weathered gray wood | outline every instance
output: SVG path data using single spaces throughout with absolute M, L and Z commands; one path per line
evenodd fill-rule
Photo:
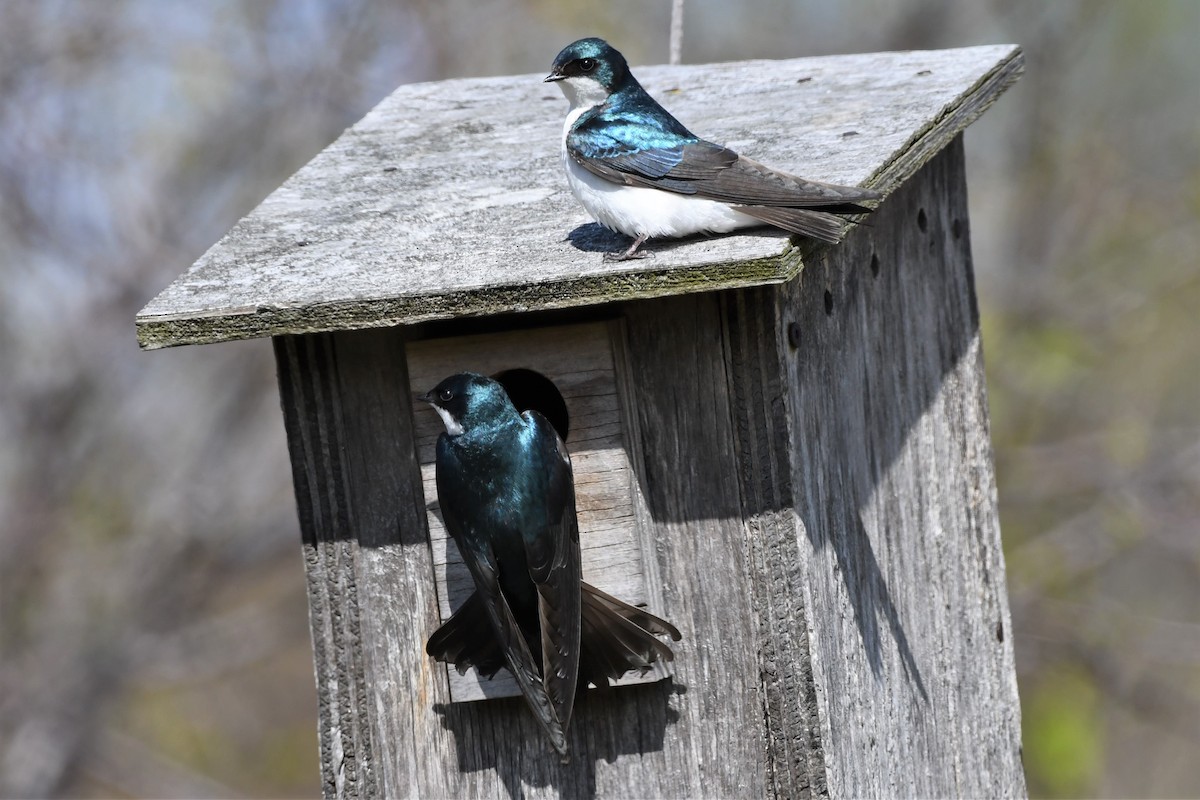
M 658 248 L 653 259 L 613 264 L 602 262 L 595 248 L 612 249 L 618 240 L 599 234 L 567 190 L 558 157 L 565 103 L 555 88 L 530 75 L 403 86 L 282 186 L 138 315 L 138 341 L 147 348 L 284 334 L 384 326 L 442 318 L 571 306 L 786 281 L 797 274 L 809 251 L 791 247 L 786 237 L 770 232 L 699 239 Z M 946 50 L 636 69 L 648 89 L 698 134 L 723 142 L 760 161 L 810 177 L 892 191 L 976 117 L 1016 79 L 1024 63 L 1018 47 L 1000 45 Z
M 786 336 L 778 311 L 780 290 L 774 286 L 723 293 L 725 340 L 745 535 L 746 587 L 760 651 L 757 679 L 763 706 L 763 733 L 773 798 L 804 798 L 828 796 L 825 741 L 809 649 L 810 618 L 822 612 L 805 606 L 804 579 L 797 556 L 797 523 L 794 509 L 787 397 Z
M 280 387 L 303 537 L 318 687 L 322 773 L 326 797 L 750 796 L 754 797 L 1022 796 L 1019 719 L 970 255 L 960 131 L 1017 76 L 1020 50 L 1002 47 L 639 71 L 649 86 L 693 127 L 761 159 L 815 178 L 879 186 L 891 195 L 840 247 L 795 249 L 773 234 L 703 239 L 660 250 L 652 262 L 617 266 L 599 261 L 588 229 L 563 239 L 582 219 L 556 173 L 561 100 L 533 78 L 463 81 L 403 88 L 266 201 L 138 318 L 144 347 L 276 334 Z M 490 372 L 514 367 L 535 368 L 559 382 L 569 406 L 587 575 L 630 601 L 647 601 L 682 630 L 672 679 L 585 695 L 571 729 L 574 763 L 559 764 L 519 698 L 452 702 L 488 693 L 460 685 L 424 654 L 424 642 L 470 584 L 459 577 L 436 511 L 429 464 L 439 422 L 412 409 L 411 394 L 462 368 Z M 610 302 L 601 321 L 539 328 L 500 319 L 469 331 L 430 319 Z M 808 119 L 786 119 L 780 108 L 805 108 Z
M 754 436 L 739 438 L 740 449 L 756 472 L 746 481 L 750 524 L 767 530 L 759 579 L 782 616 L 771 616 L 771 637 L 803 661 L 793 672 L 801 686 L 812 676 L 829 795 L 839 797 L 1025 796 L 1020 750 L 1020 718 L 992 467 L 978 315 L 974 295 L 961 136 L 873 216 L 870 235 L 853 235 L 778 291 L 774 314 L 756 313 L 777 345 L 786 391 L 780 398 L 757 398 L 757 387 L 775 386 L 775 379 L 749 378 L 734 383 L 761 412 Z M 805 619 L 788 635 L 797 601 L 771 592 L 775 558 L 781 558 L 789 593 L 795 592 Z M 777 368 L 769 352 L 758 361 L 767 376 Z M 729 317 L 749 326 L 741 300 Z M 794 525 L 793 541 L 778 533 Z
M 606 357 L 620 380 L 635 522 L 653 533 L 641 559 L 662 613 L 682 630 L 672 680 L 586 695 L 571 727 L 575 761 L 559 765 L 520 699 L 453 704 L 445 671 L 423 654 L 424 640 L 439 622 L 435 557 L 429 543 L 411 395 L 408 373 L 402 329 L 280 337 L 277 356 L 305 548 L 321 709 L 321 754 L 326 796 L 445 797 L 799 797 L 1024 796 L 1017 697 L 971 269 L 961 139 L 957 139 L 836 248 L 786 285 L 629 302 L 616 307 L 626 331 Z
M 303 545 L 319 705 L 318 723 L 324 796 L 355 798 L 379 796 L 375 778 L 377 721 L 371 719 L 371 705 L 364 701 L 368 690 L 359 601 L 359 571 L 355 563 L 360 540 L 379 545 L 413 535 L 412 527 L 420 521 L 410 512 L 413 488 L 404 484 L 402 472 L 374 471 L 370 482 L 361 480 L 367 458 L 389 455 L 378 450 L 403 442 L 403 428 L 393 440 L 378 437 L 363 446 L 347 448 L 345 443 L 368 410 L 343 403 L 334 335 L 277 338 L 275 342 L 280 391 L 291 459 Z M 417 619 L 433 592 L 425 581 L 413 581 L 410 616 Z M 398 649 L 403 660 L 412 663 L 417 656 L 410 646 Z M 411 570 L 395 570 L 395 579 L 413 578 Z M 355 494 L 373 497 L 374 503 L 355 503 Z M 377 424 L 387 427 L 394 420 L 386 414 Z M 393 333 L 375 336 L 385 342 L 396 339 Z M 369 388 L 379 389 L 369 375 L 359 375 L 367 379 Z M 381 395 L 377 392 L 358 392 L 356 397 Z M 396 458 L 382 458 L 381 467 Z M 356 519 L 351 506 L 359 506 Z
M 433 556 L 428 544 L 401 335 L 396 329 L 279 338 L 276 350 L 305 548 L 321 710 L 321 766 L 328 797 L 630 797 L 764 796 L 766 781 L 759 727 L 757 647 L 747 595 L 739 493 L 733 475 L 733 441 L 717 298 L 706 295 L 637 303 L 626 311 L 627 345 L 613 355 L 631 377 L 623 392 L 637 418 L 638 441 L 632 445 L 642 516 L 653 523 L 657 541 L 645 554 L 648 575 L 661 582 L 662 613 L 682 630 L 673 680 L 590 693 L 578 704 L 571 731 L 575 760 L 559 765 L 522 702 L 516 698 L 451 704 L 444 670 L 423 654 L 424 639 L 438 623 Z M 700 578 L 717 567 L 718 582 Z
M 712 293 L 625 304 L 631 382 L 628 401 L 638 416 L 638 481 L 657 532 L 659 570 L 665 613 L 684 635 L 676 645 L 675 682 L 680 693 L 675 708 L 679 720 L 666 731 L 663 759 L 654 763 L 654 783 L 630 783 L 612 788 L 611 797 L 773 797 L 763 738 L 759 647 L 752 596 L 745 590 L 750 582 L 740 491 L 736 481 L 735 432 L 724 349 L 719 298 Z

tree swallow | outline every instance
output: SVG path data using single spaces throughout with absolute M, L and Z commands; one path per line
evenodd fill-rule
M 558 83 L 570 104 L 563 135 L 562 158 L 572 193 L 598 223 L 635 239 L 626 251 L 605 257 L 620 260 L 636 257 L 638 248 L 650 237 L 679 237 L 704 232 L 719 233 L 765 224 L 830 243 L 837 243 L 842 221 L 834 215 L 870 212 L 861 202 L 878 200 L 882 195 L 867 189 L 815 182 L 779 172 L 694 135 L 648 94 L 630 72 L 624 56 L 600 38 L 584 38 L 569 45 L 558 54 L 545 81 Z
M 420 399 L 431 403 L 446 425 L 436 444 L 436 486 L 443 519 L 472 577 L 476 592 L 430 637 L 425 650 L 437 660 L 454 664 L 461 674 L 471 665 L 488 678 L 505 666 L 513 674 L 527 702 L 557 752 L 566 760 L 569 754 L 566 735 L 577 691 L 590 683 L 600 687 L 632 670 L 647 671 L 656 660 L 673 660 L 672 650 L 654 635 L 680 640 L 680 632 L 666 621 L 603 592 L 581 581 L 580 550 L 571 463 L 565 444 L 545 417 L 531 409 L 520 414 L 499 382 L 477 374 L 463 373 L 448 377 Z

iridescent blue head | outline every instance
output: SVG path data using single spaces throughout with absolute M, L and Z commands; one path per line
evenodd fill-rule
M 564 48 L 553 61 L 551 73 L 543 80 L 547 82 L 557 82 L 571 104 L 572 108 L 592 106 L 604 101 L 610 95 L 632 82 L 636 84 L 621 53 L 599 38 L 592 37 L 578 40 Z
M 493 379 L 474 373 L 459 373 L 444 379 L 433 389 L 419 398 L 431 404 L 441 417 L 449 435 L 456 436 L 480 427 L 499 424 L 505 421 L 519 419 L 519 415 L 504 388 Z

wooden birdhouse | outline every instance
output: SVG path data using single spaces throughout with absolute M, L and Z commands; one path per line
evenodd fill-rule
M 635 70 L 643 85 L 688 127 L 753 159 L 816 180 L 872 187 L 887 196 L 873 214 L 830 247 L 768 230 L 651 244 L 652 259 L 608 263 L 600 256 L 625 241 L 593 225 L 568 191 L 558 154 L 566 102 L 536 75 L 403 86 L 292 177 L 139 314 L 136 327 L 145 349 L 271 336 L 274 344 L 305 557 L 317 681 L 321 769 L 326 797 L 573 796 L 649 797 L 968 796 L 1023 795 L 1020 722 L 970 248 L 962 132 L 1015 80 L 1023 64 L 1013 45 Z M 425 640 L 471 588 L 441 522 L 431 472 L 439 419 L 411 397 L 464 369 L 499 376 L 519 405 L 542 409 L 564 433 L 574 464 L 585 579 L 672 621 L 684 635 L 668 668 L 580 699 L 570 731 L 573 761 L 559 764 L 510 683 L 459 675 L 425 655 Z

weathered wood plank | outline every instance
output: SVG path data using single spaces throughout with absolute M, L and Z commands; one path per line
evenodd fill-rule
M 427 538 L 401 331 L 391 330 L 280 338 L 276 350 L 305 547 L 321 709 L 321 759 L 327 797 L 630 797 L 762 796 L 765 775 L 757 727 L 761 717 L 754 682 L 756 651 L 744 586 L 743 532 L 736 484 L 718 477 L 732 473 L 731 427 L 721 343 L 719 306 L 713 295 L 638 303 L 628 308 L 625 337 L 616 339 L 615 364 L 630 374 L 621 405 L 636 414 L 639 432 L 630 449 L 635 461 L 634 514 L 641 525 L 651 525 L 657 539 L 642 550 L 647 575 L 662 592 L 660 611 L 680 627 L 686 638 L 676 645 L 676 679 L 589 693 L 578 704 L 571 732 L 575 759 L 566 766 L 550 751 L 522 701 L 516 698 L 452 704 L 445 671 L 423 653 L 424 640 L 438 623 L 433 557 Z M 714 565 L 720 565 L 722 581 L 700 579 Z
M 749 565 L 747 586 L 760 648 L 760 680 L 772 797 L 1023 796 L 1018 703 L 1010 638 L 995 633 L 1008 627 L 970 256 L 961 142 L 959 138 L 881 208 L 871 223 L 788 285 L 727 292 L 722 297 Z
M 355 561 L 358 533 L 351 511 L 353 492 L 373 491 L 374 485 L 354 482 L 343 444 L 347 436 L 336 367 L 335 336 L 322 335 L 305 337 L 281 337 L 275 340 L 276 359 L 303 544 L 319 705 L 318 723 L 323 794 L 327 797 L 354 798 L 378 796 L 374 768 L 377 761 L 375 726 L 364 698 L 367 693 L 358 590 L 359 582 Z M 365 540 L 391 540 L 398 531 L 372 527 L 362 533 Z M 398 486 L 397 499 L 412 495 Z
M 985 387 L 970 252 L 962 141 L 959 137 L 873 215 L 871 228 L 849 237 L 780 290 L 773 331 L 786 367 L 786 416 L 793 426 L 766 442 L 773 452 L 791 452 L 790 475 L 762 471 L 758 517 L 770 518 L 793 504 L 799 560 L 794 586 L 802 598 L 806 624 L 797 625 L 794 646 L 810 651 L 829 794 L 838 797 L 1025 796 L 1020 750 L 1020 720 L 988 428 Z M 784 494 L 768 495 L 772 483 Z
M 568 359 L 596 416 L 612 413 L 608 395 L 619 394 L 626 463 L 609 464 L 583 483 L 604 484 L 632 468 L 630 513 L 608 522 L 618 536 L 632 524 L 654 539 L 639 542 L 643 584 L 660 593 L 655 607 L 682 630 L 672 681 L 586 694 L 572 727 L 573 764 L 558 764 L 518 698 L 453 704 L 446 672 L 423 654 L 424 640 L 440 620 L 435 577 L 451 558 L 429 544 L 416 441 L 431 441 L 412 414 L 410 393 L 441 377 L 441 367 L 425 365 L 418 387 L 409 382 L 400 330 L 281 338 L 276 349 L 305 548 L 320 698 L 321 753 L 326 795 L 341 797 L 752 796 L 756 797 L 1023 796 L 1018 707 L 971 270 L 962 148 L 958 138 L 881 207 L 873 220 L 787 285 L 622 304 L 624 335 Z M 520 346 L 523 367 L 544 330 L 427 345 L 449 358 Z M 560 345 L 572 351 L 570 332 L 545 339 L 548 359 Z
M 638 483 L 657 534 L 656 558 L 665 614 L 680 629 L 684 639 L 676 644 L 674 721 L 667 729 L 660 752 L 653 753 L 637 783 L 611 783 L 607 797 L 767 797 L 769 784 L 762 734 L 763 709 L 758 686 L 758 647 L 751 597 L 746 592 L 748 565 L 734 450 L 734 437 L 718 297 L 707 294 L 625 304 L 630 379 L 628 406 L 637 412 Z
M 820 609 L 805 608 L 804 579 L 797 553 L 798 534 L 794 503 L 789 430 L 794 426 L 788 416 L 786 355 L 781 346 L 788 339 L 778 312 L 780 288 L 758 287 L 722 295 L 729 383 L 746 541 L 746 587 L 759 649 L 758 671 L 753 674 L 763 702 L 763 735 L 772 797 L 801 799 L 828 796 L 825 744 L 809 648 L 810 618 L 822 614 Z M 866 229 L 854 235 L 856 239 L 872 233 Z
M 796 275 L 807 254 L 773 232 L 697 239 L 656 249 L 653 261 L 603 263 L 595 248 L 612 249 L 617 241 L 598 234 L 567 190 L 558 157 L 564 102 L 555 88 L 530 75 L 403 86 L 278 189 L 138 315 L 138 342 L 147 348 L 293 333 L 385 326 L 452 317 L 572 306 L 779 282 Z M 1019 47 L 1000 45 L 944 50 L 636 69 L 648 88 L 690 128 L 771 165 L 817 179 L 871 185 L 889 193 L 974 119 L 1016 79 L 1024 63 Z

